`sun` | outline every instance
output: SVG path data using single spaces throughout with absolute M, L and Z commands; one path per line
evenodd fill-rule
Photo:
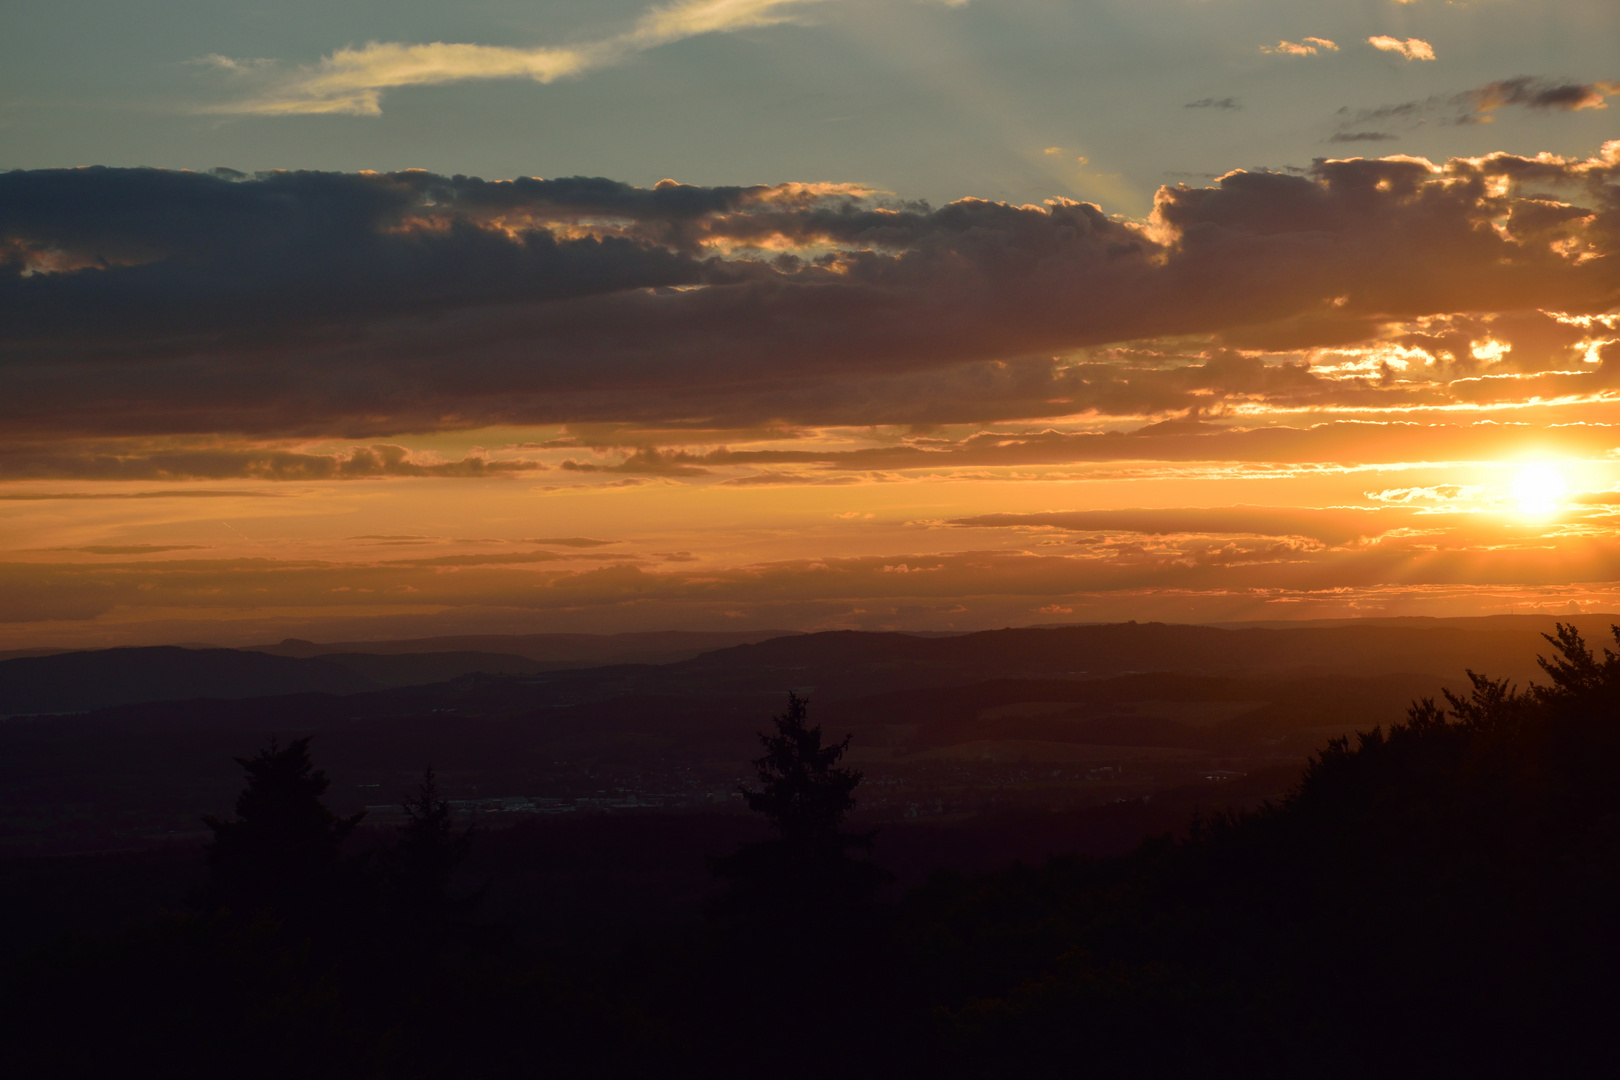
M 1526 466 L 1518 473 L 1513 485 L 1513 491 L 1520 513 L 1528 517 L 1539 518 L 1549 516 L 1559 510 L 1567 488 L 1562 475 L 1554 466 L 1544 464 Z

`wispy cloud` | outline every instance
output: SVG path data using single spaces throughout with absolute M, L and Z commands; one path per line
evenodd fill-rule
M 1620 95 L 1620 81 L 1598 81 L 1590 83 L 1563 82 L 1526 76 L 1491 83 L 1472 91 L 1470 96 L 1477 111 L 1486 112 L 1505 106 L 1520 106 L 1535 109 L 1570 111 L 1605 108 L 1607 96 Z
M 621 463 L 607 464 L 566 460 L 560 465 L 563 470 L 574 472 L 622 473 L 659 476 L 690 476 L 707 475 L 708 470 L 692 463 L 696 459 L 684 452 L 661 454 L 656 448 L 636 451 Z
M 261 498 L 274 497 L 271 492 L 176 489 L 164 491 L 123 492 L 109 491 L 51 492 L 12 492 L 0 493 L 0 501 L 61 501 L 195 498 Z
M 205 545 L 189 544 L 128 544 L 126 545 L 91 545 L 67 550 L 99 555 L 129 555 L 156 554 L 174 551 L 195 550 L 203 550 Z
M 201 60 L 251 85 L 250 93 L 234 101 L 205 106 L 201 112 L 266 115 L 331 114 L 380 115 L 382 94 L 390 89 L 492 79 L 529 79 L 543 84 L 621 62 L 631 55 L 699 35 L 730 32 L 791 22 L 799 9 L 824 0 L 679 0 L 647 10 L 626 32 L 568 46 L 525 48 L 442 42 L 415 44 L 376 42 L 337 50 L 314 64 L 288 69 L 272 61 L 235 59 L 214 54 Z
M 1409 129 L 1427 124 L 1468 125 L 1492 122 L 1494 111 L 1506 108 L 1571 112 L 1606 108 L 1606 98 L 1620 94 L 1620 79 L 1582 82 L 1523 75 L 1453 94 L 1433 95 L 1428 98 L 1351 111 L 1348 106 L 1338 110 L 1343 119 L 1329 142 L 1380 141 L 1398 136 L 1368 129 L 1369 125 L 1400 125 Z
M 0 480 L 67 477 L 102 480 L 177 480 L 243 478 L 288 481 L 371 479 L 385 477 L 506 477 L 548 469 L 543 463 L 522 458 L 488 458 L 480 451 L 453 462 L 393 444 L 350 447 L 333 453 L 310 453 L 296 450 L 237 446 L 176 447 L 148 452 L 109 452 L 107 447 L 64 448 L 60 446 L 34 445 L 0 447 Z M 139 493 L 125 497 L 234 496 L 242 492 L 179 491 Z M 80 498 L 75 493 L 17 496 L 21 498 Z
M 628 33 L 610 40 L 623 48 L 633 50 L 651 48 L 707 33 L 723 33 L 778 24 L 792 19 L 790 9 L 822 0 L 680 0 L 675 3 L 652 9 L 644 15 Z
M 1382 132 L 1366 131 L 1342 131 L 1336 133 L 1329 138 L 1329 142 L 1344 143 L 1388 141 L 1399 139 L 1397 135 Z
M 338 50 L 317 63 L 287 72 L 268 65 L 241 66 L 225 57 L 205 58 L 215 65 L 266 83 L 257 94 L 237 101 L 204 107 L 206 112 L 272 115 L 307 114 L 335 114 L 380 115 L 382 91 L 400 87 L 442 84 L 473 79 L 529 78 L 545 84 L 594 66 L 586 50 L 563 48 L 522 49 L 451 43 L 408 44 L 371 42 L 362 47 Z
M 1433 47 L 1429 42 L 1416 38 L 1410 38 L 1403 40 L 1383 35 L 1376 35 L 1368 38 L 1366 42 L 1378 50 L 1397 53 L 1409 60 L 1436 60 L 1436 55 Z
M 1315 36 L 1304 38 L 1302 42 L 1279 41 L 1276 46 L 1261 46 L 1263 53 L 1302 56 L 1315 55 L 1320 51 L 1339 51 L 1339 46 L 1331 40 Z
M 615 540 L 603 540 L 585 537 L 526 538 L 523 542 L 541 546 L 559 546 L 581 548 L 592 548 L 621 543 Z

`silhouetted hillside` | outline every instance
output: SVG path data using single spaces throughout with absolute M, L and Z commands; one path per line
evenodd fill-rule
M 427 653 L 480 653 L 522 657 L 551 669 L 616 664 L 662 664 L 687 659 L 708 651 L 798 634 L 789 630 L 762 630 L 754 631 L 670 631 L 591 634 L 469 635 L 410 639 L 321 643 L 289 638 L 277 644 L 246 647 L 252 651 L 303 658 L 345 654 L 408 655 Z
M 77 712 L 146 702 L 252 698 L 301 693 L 349 694 L 447 682 L 469 674 L 536 675 L 557 667 L 515 655 L 480 652 L 437 652 L 382 654 L 329 652 L 302 659 L 259 652 L 210 648 L 150 647 L 51 654 L 47 656 L 0 661 L 0 715 Z
M 30 648 L 10 650 L 0 650 L 0 661 L 8 660 L 21 657 L 31 657 L 46 656 L 78 651 L 84 651 L 66 648 L 45 648 Z
M 1185 673 L 1277 675 L 1421 673 L 1457 678 L 1469 667 L 1518 676 L 1534 673 L 1528 661 L 1555 619 L 1526 619 L 1508 629 L 1467 626 L 1367 626 L 1359 624 L 1320 627 L 1227 629 L 1207 626 L 1143 623 L 995 630 L 949 637 L 926 638 L 897 633 L 838 631 L 783 638 L 711 652 L 673 667 L 686 671 L 729 671 L 804 683 L 832 682 L 842 694 L 854 684 L 873 689 L 884 680 L 893 685 L 924 685 L 1012 676 L 1090 677 L 1137 672 L 1173 671 Z
M 226 649 L 191 649 L 164 646 L 67 653 L 0 661 L 0 715 L 78 712 L 138 702 L 200 698 L 235 699 L 304 692 L 346 694 L 375 689 L 378 684 L 342 665 L 319 660 L 301 660 Z
M 469 651 L 378 654 L 359 652 L 339 652 L 320 654 L 319 662 L 341 667 L 368 681 L 370 689 L 387 689 L 447 682 L 470 674 L 506 675 L 533 675 L 548 670 L 548 666 L 519 655 Z
M 730 689 L 730 679 L 659 681 L 660 668 L 622 668 L 521 678 L 471 676 L 448 683 L 343 696 L 314 694 L 247 699 L 144 703 L 75 716 L 16 718 L 0 725 L 0 845 L 15 850 L 103 850 L 194 832 L 199 815 L 224 811 L 241 743 L 315 733 L 322 758 L 343 781 L 331 793 L 334 807 L 346 813 L 387 800 L 388 789 L 432 761 L 453 799 L 513 799 L 525 812 L 592 811 L 613 802 L 682 810 L 730 804 L 752 736 L 781 690 Z M 988 813 L 1067 810 L 1153 796 L 1188 784 L 1216 790 L 1256 773 L 1297 765 L 1326 739 L 1372 720 L 1396 720 L 1413 695 L 1436 693 L 1440 682 L 1419 675 L 1269 680 L 1218 676 L 1134 675 L 1105 679 L 1014 679 L 840 698 L 830 692 L 816 714 L 834 732 L 854 734 L 852 756 L 872 781 L 859 813 L 877 821 L 952 819 Z
M 994 631 L 950 637 L 841 632 L 782 637 L 663 665 L 622 665 L 523 673 L 535 660 L 484 653 L 331 654 L 303 659 L 224 650 L 115 650 L 0 662 L 11 711 L 82 708 L 93 700 L 128 702 L 75 718 L 13 719 L 0 727 L 0 841 L 14 850 L 99 850 L 189 831 L 200 814 L 222 812 L 232 756 L 243 739 L 316 733 L 321 753 L 347 781 L 333 790 L 334 804 L 347 813 L 376 801 L 382 785 L 432 760 L 451 796 L 589 807 L 617 801 L 668 807 L 726 803 L 758 719 L 790 688 L 809 694 L 828 729 L 855 734 L 852 757 L 873 776 L 860 813 L 881 820 L 1081 808 L 1197 784 L 1217 786 L 1299 762 L 1334 735 L 1398 719 L 1407 701 L 1462 681 L 1466 666 L 1521 672 L 1539 641 L 1522 620 L 1503 630 L 1466 626 L 1347 626 L 1268 630 L 1144 624 Z M 24 688 L 7 672 L 53 664 L 59 677 Z
M 975 878 L 943 877 L 910 898 L 903 918 L 920 982 L 943 1020 L 938 1074 L 968 1077 L 1052 1075 L 1060 1063 L 1084 1057 L 1108 1075 L 1334 1076 L 1403 1075 L 1608 1075 L 1618 1062 L 1608 1023 L 1620 998 L 1612 979 L 1620 943 L 1612 913 L 1620 902 L 1620 857 L 1611 773 L 1620 750 L 1620 656 L 1594 657 L 1574 634 L 1560 634 L 1546 666 L 1547 685 L 1519 693 L 1500 680 L 1476 677 L 1472 694 L 1447 694 L 1448 707 L 1416 702 L 1404 722 L 1330 743 L 1286 799 L 1251 813 L 1208 816 L 1184 842 L 1150 842 L 1123 860 L 1066 859 Z
M 409 759 L 450 749 L 503 782 L 585 751 L 584 781 L 606 785 L 612 752 L 648 771 L 695 753 L 747 756 L 767 707 L 755 697 L 612 694 L 655 668 L 530 679 L 470 678 L 420 691 L 158 705 L 0 724 L 0 790 L 9 796 L 55 770 L 87 806 L 109 780 L 236 801 L 237 820 L 209 824 L 217 839 L 190 914 L 152 915 L 154 891 L 198 880 L 181 853 L 14 861 L 3 867 L 9 925 L 0 948 L 28 949 L 0 982 L 0 1039 L 29 1075 L 103 1075 L 137 1050 L 165 1061 L 171 1076 L 214 1076 L 247 1045 L 264 1047 L 238 1074 L 351 1077 L 711 1074 L 760 1060 L 778 1077 L 1038 1078 L 1090 1073 L 1126 1077 L 1600 1076 L 1613 1074 L 1620 861 L 1612 772 L 1620 752 L 1620 655 L 1594 656 L 1572 629 L 1560 630 L 1536 688 L 1475 676 L 1470 692 L 1410 703 L 1403 720 L 1368 724 L 1416 676 L 1129 674 L 1106 678 L 1009 678 L 837 699 L 823 712 L 779 717 L 756 781 L 883 806 L 924 773 L 889 772 L 885 757 L 940 763 L 939 750 L 982 744 L 1098 748 L 1250 754 L 1324 717 L 1362 716 L 1359 735 L 1328 739 L 1295 765 L 1171 786 L 1164 753 L 1127 755 L 1125 775 L 1152 762 L 1161 785 L 1147 797 L 1123 797 L 1120 776 L 1067 778 L 1103 800 L 1079 808 L 890 818 L 876 837 L 876 862 L 914 887 L 928 866 L 952 868 L 901 896 L 848 888 L 777 903 L 798 868 L 873 839 L 866 830 L 832 833 L 847 803 L 811 802 L 825 828 L 790 850 L 785 813 L 753 791 L 777 835 L 738 813 L 529 815 L 512 828 L 463 833 L 430 787 L 390 825 L 385 803 L 412 782 Z M 255 756 L 194 781 L 277 716 L 320 731 L 316 742 L 270 743 Z M 1050 791 L 1060 769 L 1023 760 L 980 787 Z M 837 765 L 845 723 L 879 754 L 856 775 Z M 357 833 L 340 793 L 361 785 L 382 803 Z M 75 925 L 94 934 L 51 944 L 45 938 Z M 956 770 L 939 793 L 975 782 Z
M 326 645 L 297 641 L 248 650 L 165 647 L 54 654 L 0 661 L 0 714 L 72 712 L 147 701 L 177 701 L 203 697 L 234 699 L 303 692 L 349 694 L 446 682 L 470 674 L 522 676 L 504 696 L 532 707 L 630 694 L 769 694 L 794 686 L 814 689 L 821 701 L 892 691 L 1010 678 L 1090 679 L 1140 672 L 1295 678 L 1329 674 L 1367 676 L 1403 672 L 1457 680 L 1469 665 L 1522 678 L 1534 672 L 1524 666 L 1552 619 L 1504 619 L 1239 629 L 1152 623 L 996 630 L 956 636 L 844 631 L 802 634 L 780 632 L 493 636 Z

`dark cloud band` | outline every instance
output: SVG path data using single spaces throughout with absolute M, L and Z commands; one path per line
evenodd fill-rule
M 703 188 L 664 183 L 648 190 L 599 179 L 488 181 L 415 172 L 388 174 L 270 173 L 251 178 L 145 170 L 58 170 L 0 174 L 0 421 L 13 438 L 207 433 L 364 438 L 485 424 L 602 421 L 751 424 L 930 421 L 947 412 L 984 421 L 968 384 L 1010 362 L 1034 378 L 1085 383 L 1069 411 L 1106 408 L 1115 377 L 1042 367 L 1053 354 L 1169 335 L 1225 334 L 1265 341 L 1267 327 L 1292 327 L 1292 343 L 1365 334 L 1374 321 L 1454 312 L 1607 311 L 1620 302 L 1620 151 L 1584 163 L 1502 155 L 1432 167 L 1412 159 L 1321 161 L 1306 175 L 1237 171 L 1208 188 L 1164 188 L 1146 226 L 1117 221 L 1090 205 L 1057 200 L 1041 208 L 967 199 L 941 207 L 887 203 L 843 187 Z M 379 460 L 375 471 L 494 467 Z M 264 469 L 344 469 L 357 463 L 268 461 Z M 919 378 L 950 403 L 918 408 Z

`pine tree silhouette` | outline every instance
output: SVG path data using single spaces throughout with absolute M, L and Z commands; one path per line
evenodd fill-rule
M 871 861 L 855 858 L 851 852 L 870 849 L 875 833 L 852 833 L 841 828 L 854 804 L 853 792 L 863 778 L 861 772 L 838 766 L 852 738 L 823 746 L 821 727 L 807 724 L 808 701 L 790 692 L 787 712 L 774 718 L 775 734 L 759 734 L 766 753 L 754 761 L 759 789 L 741 788 L 750 809 L 763 815 L 777 833 L 777 838 L 745 846 L 732 855 L 712 862 L 716 875 L 730 882 L 730 893 L 717 905 L 716 914 L 737 924 L 763 926 L 801 918 L 805 934 L 840 934 L 847 922 L 868 906 L 888 876 Z
M 840 850 L 869 844 L 869 838 L 842 832 L 839 827 L 855 802 L 852 793 L 864 777 L 861 772 L 837 766 L 851 742 L 851 735 L 836 744 L 823 746 L 820 726 L 807 726 L 807 701 L 790 692 L 787 713 L 774 719 L 776 734 L 759 736 L 767 754 L 754 761 L 761 790 L 742 790 L 750 809 L 765 816 L 786 845 L 804 853 L 823 850 Z
M 871 848 L 875 832 L 853 832 L 843 828 L 863 774 L 839 764 L 852 740 L 823 745 L 821 728 L 807 723 L 807 701 L 790 693 L 786 712 L 774 718 L 775 732 L 759 734 L 766 753 L 754 762 L 758 786 L 742 789 L 750 809 L 764 816 L 777 835 L 710 862 L 713 870 L 728 886 L 710 909 L 723 985 L 718 1007 L 738 1033 L 733 1039 L 742 1054 L 771 1062 L 772 1071 L 784 1078 L 853 1074 L 855 1062 L 867 1060 L 889 983 L 877 958 L 885 953 L 884 916 L 874 900 L 889 876 L 870 859 L 856 855 Z M 793 1037 L 791 1053 L 784 1053 L 786 1031 L 838 1031 L 838 1039 Z
M 457 832 L 448 802 L 439 796 L 434 770 L 428 767 L 415 794 L 401 803 L 408 820 L 400 827 L 397 842 L 380 853 L 387 909 L 405 936 L 426 948 L 441 947 L 462 919 L 481 901 L 485 890 L 481 888 L 467 897 L 455 898 L 450 891 L 451 878 L 470 852 L 472 841 L 471 828 Z
M 211 878 L 203 897 L 210 906 L 227 908 L 242 914 L 265 911 L 306 929 L 329 924 L 357 899 L 358 867 L 342 857 L 340 847 L 365 814 L 340 819 L 320 801 L 330 783 L 323 770 L 314 769 L 308 752 L 309 736 L 280 747 L 275 739 L 251 758 L 235 758 L 247 773 L 247 785 L 236 800 L 236 820 L 223 821 L 211 816 L 203 819 L 215 836 L 205 855 Z

